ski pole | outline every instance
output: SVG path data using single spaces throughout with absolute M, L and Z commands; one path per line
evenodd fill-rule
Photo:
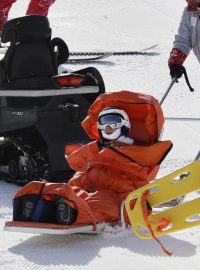
M 194 160 L 195 161 L 199 159 L 200 157 L 200 149 L 196 156 Z
M 167 96 L 172 87 L 175 82 L 179 83 L 178 82 L 176 75 L 172 80 L 168 88 L 165 93 L 160 102 L 160 104 L 161 106 Z M 185 79 L 186 82 L 188 86 L 190 91 L 193 92 L 194 92 L 194 90 L 190 84 L 187 74 L 186 70 L 184 66 L 182 66 L 182 71 L 184 75 Z
M 160 105 L 162 105 L 162 104 L 166 98 L 168 94 L 175 82 L 178 82 L 176 76 L 172 79 L 172 80 L 168 88 L 165 93 L 160 102 Z
M 166 97 L 171 89 L 175 82 L 178 82 L 177 77 L 176 79 L 176 75 L 172 80 L 168 88 L 165 93 L 160 102 L 160 104 L 161 106 L 164 101 Z M 187 74 L 186 70 L 184 66 L 182 66 L 183 70 L 183 75 L 184 73 L 185 80 L 188 86 L 190 91 L 193 92 L 194 92 L 194 90 L 190 84 Z M 200 149 L 196 156 L 194 160 L 195 161 L 199 159 L 200 157 Z M 194 119 L 191 118 L 191 119 L 188 118 L 187 120 L 199 120 L 198 118 L 196 119 L 192 118 Z M 181 120 L 185 120 L 187 119 L 181 118 L 183 119 L 178 119 Z M 175 117 L 174 119 L 176 120 Z

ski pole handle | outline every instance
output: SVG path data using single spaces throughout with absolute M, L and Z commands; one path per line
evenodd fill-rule
M 163 103 L 165 99 L 172 87 L 175 82 L 178 82 L 178 78 L 175 76 L 172 80 L 168 88 L 165 93 L 160 102 L 160 105 L 162 105 L 162 103 Z M 184 66 L 182 66 L 183 70 L 183 75 L 184 73 L 185 80 L 188 86 L 190 91 L 193 92 L 194 92 L 194 90 L 190 84 L 187 74 L 186 70 Z

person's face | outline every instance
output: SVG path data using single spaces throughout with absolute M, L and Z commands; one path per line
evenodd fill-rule
M 113 128 L 110 126 L 108 124 L 104 130 L 105 133 L 108 134 L 112 134 L 115 130 L 116 132 L 117 128 Z
M 186 0 L 187 3 L 191 6 L 195 8 L 200 4 L 200 0 Z

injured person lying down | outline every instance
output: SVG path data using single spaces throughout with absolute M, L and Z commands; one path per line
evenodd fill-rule
M 147 184 L 156 177 L 161 163 L 172 147 L 171 141 L 159 141 L 164 122 L 162 110 L 157 100 L 152 96 L 126 91 L 106 93 L 99 96 L 94 102 L 89 109 L 87 117 L 82 122 L 82 126 L 91 140 L 91 142 L 84 144 L 79 144 L 67 145 L 65 149 L 65 156 L 68 163 L 75 172 L 72 178 L 66 182 L 64 178 L 62 183 L 53 183 L 45 181 L 33 181 L 23 187 L 17 192 L 13 202 L 13 221 L 9 224 L 17 224 L 17 222 L 32 223 L 31 227 L 39 223 L 43 226 L 46 224 L 52 224 L 66 225 L 70 227 L 92 224 L 95 228 L 96 224 L 102 222 L 111 222 L 120 221 L 120 208 L 121 204 L 126 198 L 129 193 Z

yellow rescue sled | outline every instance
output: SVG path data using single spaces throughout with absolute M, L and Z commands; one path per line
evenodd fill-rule
M 200 160 L 198 160 L 164 177 L 159 180 L 138 189 L 130 193 L 126 198 L 125 205 L 134 233 L 139 237 L 145 239 L 160 236 L 196 226 L 200 225 L 200 196 L 194 199 L 184 202 L 181 204 L 167 209 L 161 208 L 155 208 L 177 198 L 199 190 L 200 188 Z M 152 211 L 149 215 L 147 211 L 147 201 L 152 206 Z M 135 200 L 134 207 L 131 207 L 131 203 Z M 153 211 L 156 209 L 160 209 L 160 211 Z

